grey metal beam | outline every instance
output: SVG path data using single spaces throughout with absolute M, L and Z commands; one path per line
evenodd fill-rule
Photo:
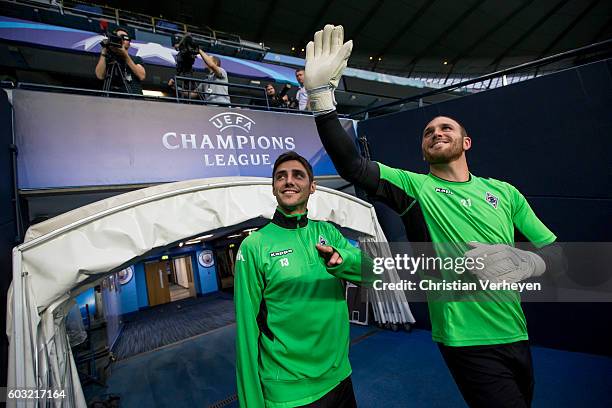
M 319 11 L 308 28 L 304 33 L 300 41 L 297 46 L 306 48 L 305 46 L 312 38 L 315 32 L 316 31 L 321 29 L 324 27 L 320 27 L 323 18 L 333 3 L 333 0 L 325 0 L 323 7 L 320 8 Z
M 215 27 L 214 23 L 217 19 L 218 14 L 221 6 L 222 0 L 217 0 L 212 3 L 212 4 L 209 10 L 208 17 L 208 24 L 206 24 L 210 27 Z
M 389 41 L 377 52 L 377 56 L 382 56 L 398 42 L 403 36 L 407 30 L 409 30 L 416 21 L 434 4 L 436 0 L 429 1 L 427 0 L 424 3 L 410 19 L 407 23 L 403 25 Z M 376 68 L 376 66 L 373 67 Z
M 349 27 L 345 27 L 345 39 L 347 40 L 352 39 L 356 39 L 359 35 L 367 23 L 371 21 L 376 13 L 384 4 L 384 0 L 377 0 L 371 8 L 367 12 L 360 22 L 356 25 L 354 29 L 351 30 Z
M 557 37 L 542 51 L 536 59 L 539 59 L 547 55 L 553 47 L 557 45 L 586 15 L 589 12 L 598 4 L 600 0 L 593 0 Z
M 272 21 L 271 18 L 278 3 L 278 0 L 269 0 L 268 5 L 265 10 L 263 19 L 260 20 L 260 28 L 256 34 L 255 38 L 257 42 L 261 42 L 264 40 L 264 36 L 269 25 L 270 24 L 266 24 L 266 21 Z
M 599 41 L 606 31 L 610 31 L 610 27 L 612 26 L 612 15 L 593 38 L 590 43 L 594 43 L 598 41 Z M 601 39 L 604 40 L 606 39 Z
M 504 57 L 518 45 L 522 42 L 528 37 L 537 29 L 541 27 L 543 23 L 566 4 L 570 0 L 561 0 L 525 32 L 516 40 L 499 55 L 496 57 L 490 65 L 494 65 L 495 66 L 494 70 L 496 70 L 499 64 Z
M 448 28 L 437 37 L 433 40 L 416 55 L 415 55 L 407 65 L 407 66 L 411 66 L 410 72 L 411 74 L 416 64 L 422 57 L 426 55 L 428 51 L 449 35 L 458 25 L 472 14 L 485 0 L 479 0 L 474 3 L 457 18 L 450 24 L 448 24 Z
M 469 52 L 486 39 L 490 37 L 504 25 L 495 23 L 492 28 L 478 38 L 468 46 L 464 48 L 452 58 L 449 61 L 449 63 L 454 69 L 454 65 L 460 60 L 469 55 Z M 532 4 L 534 0 L 527 0 L 522 3 L 507 16 L 503 20 L 504 23 L 507 23 L 511 20 L 518 14 L 531 4 Z

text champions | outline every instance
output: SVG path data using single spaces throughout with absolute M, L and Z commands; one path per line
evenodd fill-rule
M 270 154 L 251 152 L 258 150 L 279 150 L 284 151 L 295 150 L 295 142 L 293 137 L 277 137 L 234 135 L 216 135 L 210 136 L 206 134 L 199 135 L 191 133 L 166 132 L 162 137 L 163 147 L 169 150 L 185 149 L 192 150 L 207 150 L 203 158 L 205 166 L 224 166 L 271 165 Z M 238 151 L 246 151 L 243 153 L 227 153 L 223 150 Z M 219 153 L 211 153 L 217 151 Z

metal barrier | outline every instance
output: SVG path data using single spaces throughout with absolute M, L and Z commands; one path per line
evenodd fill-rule
M 249 91 L 256 94 L 260 92 L 263 93 L 263 97 L 248 95 L 227 95 L 230 99 L 229 103 L 222 102 L 208 101 L 200 96 L 203 94 L 210 95 L 224 95 L 216 93 L 197 91 L 195 89 L 184 91 L 175 86 L 175 96 L 155 96 L 114 91 L 99 89 L 90 89 L 24 82 L 15 83 L 7 81 L 0 82 L 0 88 L 13 88 L 39 91 L 43 91 L 89 95 L 158 101 L 163 102 L 196 104 L 246 108 L 256 110 L 261 110 L 301 114 L 306 115 L 312 115 L 311 111 L 301 111 L 297 109 L 277 107 L 270 106 L 270 103 L 264 87 L 249 85 L 228 83 L 226 84 L 213 81 L 183 76 L 174 76 L 175 83 L 178 81 L 187 81 L 198 84 L 202 83 L 220 85 Z M 247 103 L 242 103 L 232 102 L 231 99 L 243 99 L 265 101 L 265 105 L 254 105 Z M 181 95 L 182 92 L 189 92 L 196 95 Z

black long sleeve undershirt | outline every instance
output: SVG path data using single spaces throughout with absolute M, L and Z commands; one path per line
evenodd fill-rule
M 325 149 L 335 166 L 340 176 L 371 194 L 375 193 L 378 187 L 380 179 L 380 171 L 378 166 L 375 162 L 368 160 L 361 156 L 354 141 L 346 132 L 343 128 L 339 120 L 335 111 L 321 116 L 316 117 L 315 120 L 320 138 Z
M 534 252 L 544 260 L 546 267 L 546 274 L 555 278 L 567 273 L 567 261 L 564 255 L 563 249 L 559 243 L 554 242 L 536 250 Z

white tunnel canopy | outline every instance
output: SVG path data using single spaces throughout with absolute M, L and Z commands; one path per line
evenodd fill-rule
M 9 291 L 7 323 L 7 331 L 10 341 L 8 386 L 18 388 L 32 387 L 65 389 L 73 396 L 63 401 L 64 406 L 85 406 L 85 402 L 67 341 L 63 319 L 72 291 L 93 275 L 106 273 L 150 251 L 204 232 L 234 225 L 259 217 L 271 219 L 277 204 L 272 193 L 271 179 L 250 177 L 230 177 L 193 180 L 160 185 L 112 197 L 74 210 L 33 226 L 27 231 L 25 241 L 13 250 L 13 282 Z M 320 186 L 309 201 L 309 218 L 329 221 L 360 233 L 369 241 L 386 241 L 371 205 L 350 195 Z M 404 297 L 399 308 L 392 305 L 393 312 L 406 317 L 400 321 L 413 321 Z M 36 406 L 31 400 L 22 406 Z
M 28 273 L 39 311 L 66 293 L 93 274 L 105 273 L 151 250 L 208 231 L 241 223 L 257 217 L 271 218 L 277 203 L 272 193 L 271 179 L 250 177 L 232 177 L 193 180 L 160 185 L 131 192 L 106 199 L 74 210 L 33 226 L 27 231 L 24 243 L 18 247 L 22 254 L 22 271 Z M 371 205 L 350 195 L 320 186 L 309 201 L 309 216 L 314 219 L 327 220 L 372 237 L 376 236 Z

